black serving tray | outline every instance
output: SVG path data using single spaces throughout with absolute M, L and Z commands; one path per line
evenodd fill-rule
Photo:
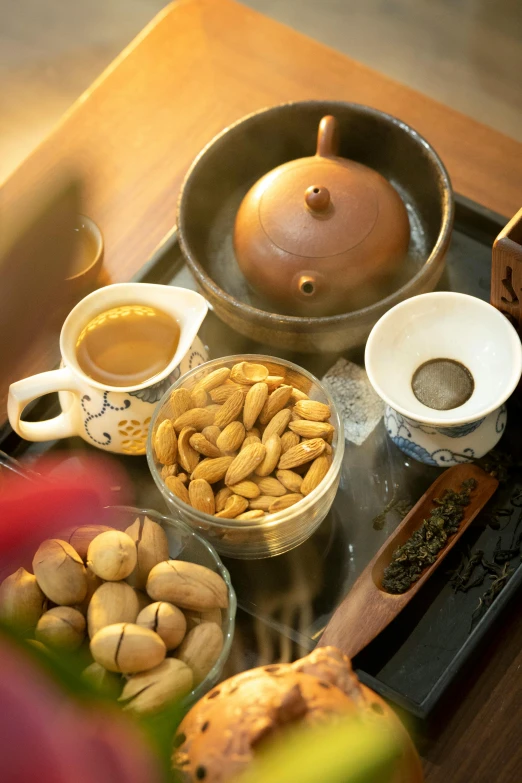
M 227 673 L 251 666 L 298 657 L 314 647 L 332 613 L 374 554 L 399 522 L 399 516 L 391 511 L 380 526 L 373 520 L 392 499 L 417 500 L 441 471 L 410 460 L 388 440 L 382 421 L 361 447 L 346 443 L 340 487 L 330 513 L 315 534 L 299 548 L 279 557 L 258 561 L 225 561 L 237 592 L 239 609 L 235 644 Z M 521 562 L 512 562 L 513 574 L 496 600 L 471 629 L 472 615 L 484 588 L 478 586 L 467 593 L 454 593 L 448 578 L 469 548 L 482 548 L 489 560 L 500 536 L 506 548 L 517 527 L 522 530 L 521 476 L 511 475 L 445 561 L 400 616 L 353 661 L 360 678 L 377 692 L 419 717 L 426 717 L 462 666 L 481 642 L 522 582 Z M 492 242 L 507 220 L 463 198 L 457 197 L 455 226 L 446 269 L 439 288 L 465 292 L 489 301 Z M 196 287 L 183 261 L 174 230 L 134 279 L 139 281 Z M 284 355 L 235 333 L 210 313 L 199 332 L 212 357 L 244 352 Z M 165 511 L 164 503 L 148 472 L 145 458 L 121 457 L 136 487 L 136 505 Z M 91 448 L 78 438 L 49 444 L 26 444 L 6 428 L 0 435 L 0 447 L 12 455 L 32 457 L 50 449 L 70 450 Z M 516 400 L 510 401 L 508 423 L 500 448 L 520 460 L 521 412 Z M 321 377 L 339 356 L 333 355 L 312 356 L 284 353 L 287 357 Z M 44 419 L 56 413 L 56 401 L 45 398 L 32 409 L 31 418 Z M 494 529 L 489 522 L 499 509 L 500 530 Z M 347 358 L 362 362 L 362 351 Z

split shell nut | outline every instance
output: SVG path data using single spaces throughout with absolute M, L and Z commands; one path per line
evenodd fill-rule
M 105 525 L 87 525 L 72 529 L 69 533 L 67 539 L 68 543 L 74 548 L 82 560 L 86 560 L 88 548 L 92 540 L 101 533 L 114 529 Z
M 99 690 L 110 693 L 114 696 L 120 695 L 121 687 L 121 680 L 119 676 L 114 673 L 107 670 L 97 662 L 93 662 L 82 671 L 81 676 L 83 679 Z
M 99 534 L 89 545 L 87 557 L 87 564 L 97 576 L 107 581 L 119 581 L 129 576 L 135 568 L 137 561 L 136 547 L 133 539 L 123 531 L 113 530 Z
M 155 632 L 132 623 L 118 623 L 105 627 L 96 633 L 90 643 L 90 650 L 94 660 L 108 670 L 114 672 L 119 672 L 132 674 L 154 668 L 166 657 L 166 647 L 163 641 Z
M 188 665 L 194 676 L 194 684 L 198 684 L 204 680 L 217 661 L 223 647 L 223 634 L 220 626 L 215 623 L 204 622 L 192 629 L 187 635 L 176 653 L 176 657 Z
M 98 631 L 107 626 L 117 623 L 134 623 L 139 613 L 139 600 L 136 591 L 125 582 L 105 582 L 94 592 L 87 611 L 87 618 L 89 635 L 92 639 Z
M 177 648 L 184 638 L 187 628 L 187 622 L 185 616 L 182 611 L 175 606 L 167 602 L 155 602 L 150 604 L 140 612 L 135 623 L 156 632 L 165 643 L 167 650 L 171 650 Z
M 137 517 L 135 521 L 125 532 L 135 543 L 137 558 L 136 566 L 126 580 L 138 589 L 144 589 L 151 569 L 157 564 L 169 558 L 169 550 L 167 537 L 165 532 L 159 524 L 145 516 L 143 518 Z
M 187 631 L 189 631 L 196 626 L 204 622 L 210 622 L 218 624 L 221 628 L 222 622 L 222 617 L 220 608 L 216 608 L 211 610 L 199 612 L 195 611 L 185 610 L 184 615 L 186 619 L 187 627 Z
M 220 576 L 206 567 L 190 562 L 173 560 L 157 564 L 151 571 L 147 583 L 147 592 L 154 599 L 160 601 L 166 601 L 184 609 L 203 611 L 215 608 L 227 608 L 228 604 L 227 586 Z
M 84 640 L 86 624 L 85 619 L 80 611 L 68 606 L 57 606 L 44 613 L 38 622 L 35 633 L 36 639 L 50 648 L 59 649 L 75 650 L 79 648 Z
M 40 588 L 34 575 L 22 567 L 5 579 L 0 586 L 0 618 L 6 623 L 16 627 L 23 631 L 30 631 L 35 627 L 45 609 L 46 597 Z
M 59 605 L 72 605 L 81 603 L 86 596 L 88 588 L 86 570 L 82 560 L 72 546 L 65 541 L 58 539 L 48 539 L 41 544 L 34 556 L 32 565 L 34 574 L 41 589 L 50 600 Z
M 175 658 L 168 658 L 154 668 L 130 677 L 125 685 L 119 701 L 125 703 L 124 709 L 140 715 L 152 714 L 188 694 L 193 686 L 193 675 L 191 669 L 183 662 Z

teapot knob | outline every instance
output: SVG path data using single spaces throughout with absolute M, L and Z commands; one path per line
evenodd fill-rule
M 330 205 L 331 200 L 329 191 L 326 187 L 320 186 L 310 186 L 305 192 L 305 201 L 308 208 L 314 212 L 322 213 L 326 211 Z

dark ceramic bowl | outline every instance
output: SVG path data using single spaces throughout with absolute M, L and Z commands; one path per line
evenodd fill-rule
M 442 274 L 453 222 L 454 202 L 449 176 L 436 152 L 415 130 L 394 117 L 362 105 L 331 101 L 308 101 L 285 104 L 257 112 L 239 121 L 214 138 L 193 162 L 182 187 L 178 210 L 178 226 L 180 245 L 191 270 L 218 317 L 242 334 L 262 343 L 280 348 L 311 353 L 343 351 L 363 344 L 374 324 L 388 309 L 408 297 L 433 290 Z M 273 306 L 253 291 L 240 271 L 234 254 L 232 236 L 236 212 L 246 192 L 265 173 L 287 161 L 315 154 L 318 123 L 328 113 L 338 119 L 341 142 L 339 154 L 376 169 L 394 185 L 407 207 L 411 233 L 410 245 L 401 280 L 376 303 L 362 309 L 327 317 L 299 317 L 273 312 Z

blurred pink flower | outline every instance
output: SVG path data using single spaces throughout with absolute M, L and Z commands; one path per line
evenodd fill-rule
M 154 783 L 160 780 L 159 767 L 138 729 L 117 710 L 85 707 L 66 696 L 51 682 L 46 680 L 38 668 L 8 643 L 0 642 L 0 759 L 2 783 Z

